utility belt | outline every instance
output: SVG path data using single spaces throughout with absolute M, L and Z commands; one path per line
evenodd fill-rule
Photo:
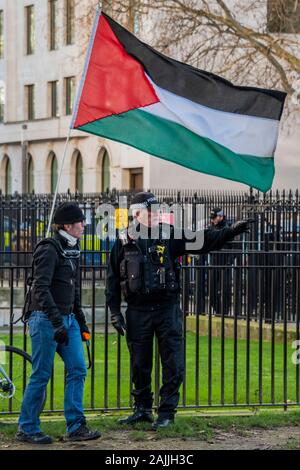
M 148 248 L 148 252 L 145 256 L 139 248 L 137 244 L 130 244 L 124 246 L 124 257 L 120 264 L 121 289 L 126 299 L 129 294 L 152 294 L 166 292 L 179 292 L 179 265 L 171 262 L 167 246 L 163 244 L 154 245 Z

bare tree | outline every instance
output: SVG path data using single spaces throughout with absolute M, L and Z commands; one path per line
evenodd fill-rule
M 165 54 L 211 72 L 221 75 L 237 84 L 265 87 L 285 90 L 290 97 L 286 111 L 286 116 L 299 114 L 300 90 L 300 33 L 300 0 L 102 0 L 104 11 L 123 23 L 125 27 L 134 31 L 142 39 Z M 92 8 L 89 12 L 85 11 L 85 20 L 91 21 L 93 8 L 97 1 L 89 0 Z M 140 28 L 134 28 L 138 23 Z

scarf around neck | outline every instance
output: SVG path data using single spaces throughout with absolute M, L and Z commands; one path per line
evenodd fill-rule
M 61 229 L 59 230 L 59 234 L 67 240 L 68 246 L 74 247 L 77 244 L 78 240 L 78 239 L 72 236 L 65 231 Z

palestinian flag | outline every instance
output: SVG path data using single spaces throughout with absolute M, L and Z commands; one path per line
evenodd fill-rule
M 222 78 L 167 57 L 145 44 L 105 14 L 98 11 L 92 33 L 84 71 L 74 110 L 71 128 L 77 129 L 124 143 L 153 155 L 197 171 L 241 182 L 264 191 L 270 189 L 274 175 L 274 153 L 286 94 L 280 91 L 236 86 Z

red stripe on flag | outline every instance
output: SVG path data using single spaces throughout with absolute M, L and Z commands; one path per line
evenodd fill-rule
M 145 76 L 143 66 L 126 52 L 124 48 L 111 29 L 105 18 L 101 15 L 98 25 L 85 79 L 79 103 L 78 112 L 75 120 L 74 129 L 94 121 L 114 114 L 118 114 L 159 102 L 159 100 L 152 86 Z

